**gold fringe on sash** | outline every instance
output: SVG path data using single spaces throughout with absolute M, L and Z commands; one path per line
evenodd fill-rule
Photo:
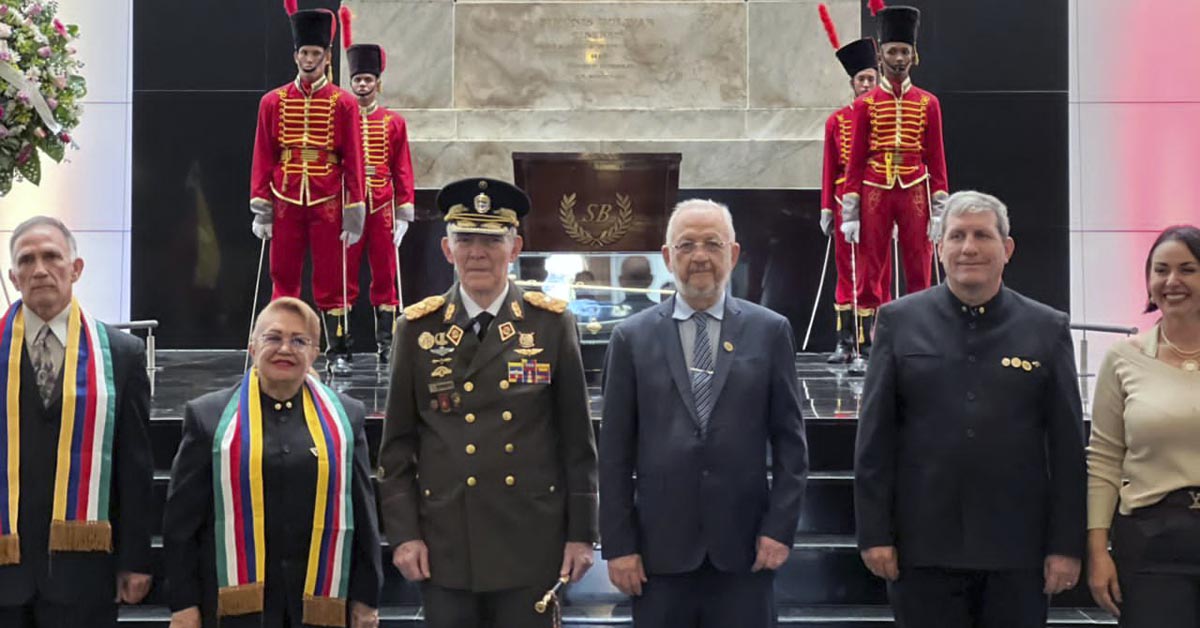
M 218 617 L 236 615 L 243 615 L 262 612 L 264 607 L 264 586 L 262 582 L 220 588 L 218 592 Z
M 51 522 L 49 547 L 50 551 L 112 552 L 112 531 L 111 524 L 107 521 L 62 521 L 56 520 Z
M 302 620 L 304 624 L 342 628 L 346 627 L 346 600 L 341 598 L 319 597 L 306 594 L 303 600 L 303 616 Z
M 0 536 L 0 565 L 10 565 L 19 564 L 20 560 L 20 545 L 19 536 L 15 534 Z

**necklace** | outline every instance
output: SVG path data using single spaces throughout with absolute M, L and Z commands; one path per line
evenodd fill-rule
M 1189 372 L 1195 372 L 1200 370 L 1200 362 L 1197 361 L 1200 356 L 1200 349 L 1190 351 L 1186 351 L 1177 346 L 1169 340 L 1165 333 L 1164 325 L 1159 324 L 1159 332 L 1164 344 L 1182 360 L 1182 369 Z

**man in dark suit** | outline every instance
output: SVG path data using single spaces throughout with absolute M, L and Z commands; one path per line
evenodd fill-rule
M 218 610 L 234 606 L 225 601 L 226 589 L 219 586 L 217 548 L 227 542 L 217 532 L 214 492 L 214 440 L 232 398 L 251 382 L 249 377 L 236 386 L 209 393 L 186 403 L 182 439 L 173 464 L 163 523 L 168 602 L 172 612 L 171 628 L 298 628 L 312 624 L 378 628 L 377 604 L 382 583 L 381 550 L 365 429 L 365 408 L 361 402 L 322 388 L 326 395 L 336 395 L 349 423 L 348 438 L 353 440 L 349 497 L 352 504 L 353 530 L 341 551 L 350 555 L 348 582 L 336 616 L 329 622 L 308 621 L 311 612 L 306 575 L 311 568 L 322 578 L 338 579 L 311 564 L 310 550 L 314 542 L 314 512 L 317 502 L 319 454 L 305 410 L 307 401 L 318 404 L 318 392 L 306 378 L 318 354 L 320 324 L 316 312 L 300 300 L 284 296 L 265 307 L 256 320 L 251 347 L 261 420 L 262 531 L 266 546 L 258 608 L 226 612 Z M 242 523 L 251 530 L 253 513 L 241 510 Z M 254 472 L 249 464 L 237 465 L 239 477 Z M 235 491 L 234 483 L 222 480 L 222 491 Z M 328 434 L 336 431 L 326 423 Z
M 740 253 L 728 208 L 711 201 L 689 200 L 677 205 L 669 222 L 663 255 L 679 286 L 676 296 L 617 325 L 609 345 L 604 374 L 604 403 L 600 451 L 602 544 L 611 582 L 624 593 L 633 596 L 633 619 L 638 628 L 754 627 L 775 625 L 773 572 L 787 560 L 795 533 L 805 485 L 807 455 L 795 366 L 794 342 L 788 320 L 757 305 L 726 295 L 728 276 Z M 766 454 L 769 445 L 771 453 L 770 482 Z
M 858 546 L 870 571 L 888 581 L 889 598 L 901 626 L 1040 628 L 1046 624 L 1047 597 L 1076 585 L 1084 546 L 1086 475 L 1080 401 L 1068 316 L 1003 287 L 1001 274 L 1014 249 L 1006 207 L 997 198 L 976 192 L 959 192 L 949 198 L 938 248 L 947 283 L 906 297 L 880 309 L 871 364 L 866 380 L 855 455 L 855 500 Z
M 592 564 L 596 531 L 596 457 L 580 348 L 574 320 L 564 302 L 538 292 L 525 292 L 508 281 L 507 268 L 520 254 L 522 239 L 515 231 L 530 202 L 522 190 L 500 180 L 473 178 L 449 184 L 438 195 L 437 206 L 446 215 L 447 235 L 441 243 L 446 259 L 454 265 L 460 280 L 443 295 L 430 297 L 406 309 L 396 329 L 385 425 L 379 460 L 381 511 L 394 563 L 408 581 L 421 581 L 426 627 L 549 628 L 553 623 L 553 613 L 536 614 L 533 606 L 561 576 L 579 580 Z
M 19 536 L 19 555 L 6 554 L 0 561 L 0 625 L 6 628 L 81 627 L 115 627 L 118 602 L 139 603 L 150 590 L 150 502 L 153 471 L 147 427 L 150 391 L 143 341 L 97 321 L 92 328 L 73 302 L 73 284 L 80 278 L 84 265 L 71 232 L 57 219 L 38 215 L 18 225 L 11 238 L 12 268 L 8 275 L 23 296 L 5 318 L 10 326 L 23 319 L 23 346 L 15 365 L 4 355 L 5 370 L 19 369 L 20 389 L 8 391 L 10 408 L 15 400 L 19 407 L 19 427 L 19 494 L 8 493 L 5 503 L 19 502 L 17 537 L 10 537 L 14 547 Z M 116 401 L 109 403 L 112 435 L 107 515 L 75 519 L 54 512 L 64 399 L 63 370 L 69 362 L 85 369 L 78 343 L 67 336 L 74 323 L 92 330 L 98 338 L 106 335 L 112 362 L 111 375 L 102 375 L 69 401 L 75 408 L 86 407 L 86 397 L 105 386 Z M 98 531 L 98 545 L 80 539 L 79 528 L 88 528 L 88 537 Z M 11 428 L 0 429 L 0 449 L 10 449 L 7 439 Z M 2 332 L 7 342 L 16 342 L 15 329 Z M 77 356 L 66 355 L 73 348 Z

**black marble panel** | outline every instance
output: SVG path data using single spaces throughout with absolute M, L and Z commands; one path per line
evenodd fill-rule
M 913 70 L 914 82 L 937 93 L 956 91 L 1010 92 L 1017 91 L 1066 91 L 1068 87 L 1068 0 L 1042 0 L 1017 2 L 944 0 L 906 0 L 892 3 L 914 6 L 923 11 L 917 47 L 921 63 Z M 862 23 L 864 35 L 876 36 L 876 21 L 866 8 L 867 2 L 863 0 Z

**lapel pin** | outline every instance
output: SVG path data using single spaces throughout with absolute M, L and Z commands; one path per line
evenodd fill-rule
M 728 341 L 723 342 L 723 347 L 726 352 L 731 352 L 734 350 L 734 346 L 732 342 Z

